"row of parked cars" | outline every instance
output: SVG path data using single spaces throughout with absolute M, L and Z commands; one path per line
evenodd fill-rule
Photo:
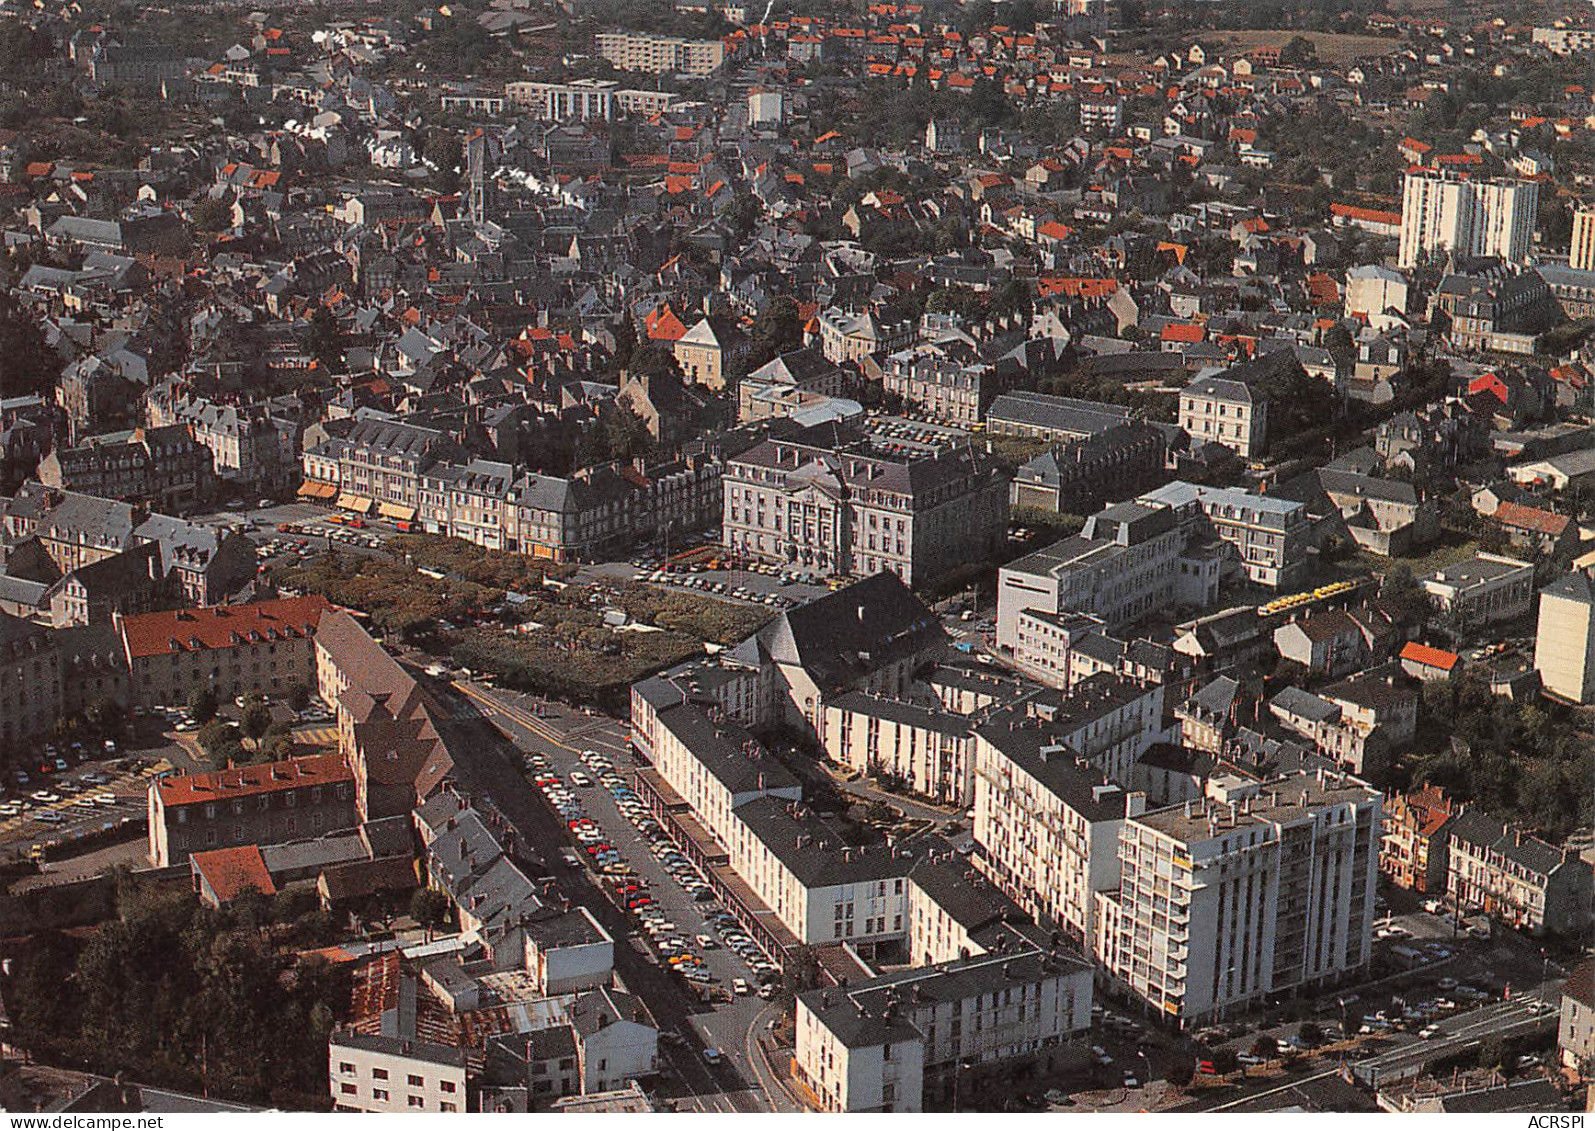
M 776 593 L 759 594 L 744 586 L 727 584 L 700 573 L 682 574 L 656 570 L 646 576 L 649 583 L 677 585 L 684 588 L 694 589 L 751 603 L 761 603 L 773 608 L 787 608 L 796 603 L 791 599 Z
M 734 916 L 716 904 L 716 895 L 700 871 L 676 847 L 625 778 L 615 770 L 610 759 L 591 749 L 580 755 L 587 772 L 596 775 L 597 782 L 610 793 L 618 809 L 638 829 L 659 864 L 694 902 L 702 905 L 705 924 L 713 934 L 699 934 L 688 940 L 654 903 L 641 876 L 617 881 L 617 895 L 636 916 L 666 963 L 678 969 L 686 979 L 704 986 L 718 981 L 697 952 L 723 947 L 739 955 L 759 983 L 761 996 L 770 997 L 780 972 L 740 928 Z M 744 995 L 755 992 L 749 979 L 735 978 L 731 987 L 733 994 Z

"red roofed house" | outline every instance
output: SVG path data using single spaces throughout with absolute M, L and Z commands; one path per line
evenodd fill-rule
M 331 606 L 320 596 L 309 596 L 114 617 L 114 623 L 129 669 L 129 698 L 134 705 L 183 704 L 196 689 L 209 688 L 222 702 L 247 694 L 285 695 L 296 683 L 312 689 L 316 686 L 316 665 L 312 640 L 323 613 Z
M 649 339 L 656 341 L 674 342 L 687 334 L 687 327 L 667 304 L 650 312 L 644 319 L 644 329 Z
M 1396 795 L 1387 803 L 1380 852 L 1380 869 L 1398 886 L 1421 893 L 1443 893 L 1446 889 L 1448 857 L 1449 826 L 1458 809 L 1439 786 L 1429 786 L 1404 795 Z
M 264 896 L 274 895 L 277 890 L 258 846 L 250 844 L 235 847 L 194 853 L 189 860 L 195 891 L 202 903 L 217 909 L 251 891 Z
M 1423 680 L 1442 680 L 1449 679 L 1460 662 L 1460 657 L 1454 653 L 1415 642 L 1408 642 L 1398 655 L 1403 669 L 1407 674 Z
M 149 857 L 158 868 L 184 862 L 195 852 L 245 845 L 272 844 L 317 836 L 358 825 L 353 774 L 341 753 L 296 758 L 265 764 L 154 779 L 148 787 Z
M 1577 533 L 1569 517 L 1539 508 L 1511 502 L 1500 502 L 1492 518 L 1502 527 L 1513 547 L 1535 549 L 1545 553 L 1555 553 L 1570 536 L 1576 540 Z

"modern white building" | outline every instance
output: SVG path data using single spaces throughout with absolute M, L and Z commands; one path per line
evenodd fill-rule
M 1382 805 L 1381 794 L 1354 778 L 1302 771 L 1267 783 L 1251 783 L 1223 798 L 1206 797 L 1129 817 L 1122 828 L 1120 887 L 1097 896 L 1094 953 L 1107 973 L 1155 1011 L 1184 1027 L 1202 1024 L 1297 988 L 1328 984 L 1365 967 L 1370 960 Z
M 1398 264 L 1403 270 L 1415 266 L 1426 256 L 1450 253 L 1473 257 L 1499 257 L 1514 263 L 1525 263 L 1532 246 L 1539 187 L 1537 183 L 1506 178 L 1477 179 L 1432 169 L 1415 169 L 1406 174 Z
M 1569 258 L 1569 267 L 1575 270 L 1586 271 L 1595 270 L 1595 204 L 1586 203 L 1575 208 L 1574 213 Z
M 522 81 L 506 83 L 505 95 L 511 104 L 535 118 L 551 121 L 570 121 L 611 120 L 615 115 L 615 93 L 619 84 L 613 81 L 590 79 L 581 79 L 568 83 L 553 83 Z
M 1528 562 L 1488 553 L 1479 553 L 1470 559 L 1444 566 L 1419 579 L 1419 585 L 1432 598 L 1439 615 L 1460 626 L 1473 626 L 1507 620 L 1526 614 L 1531 609 L 1534 592 L 1534 566 Z

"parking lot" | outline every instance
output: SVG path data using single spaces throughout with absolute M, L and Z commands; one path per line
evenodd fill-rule
M 624 725 L 609 717 L 515 693 L 456 683 L 525 753 L 525 773 L 570 836 L 566 851 L 637 929 L 630 939 L 617 939 L 617 946 L 629 945 L 651 964 L 670 971 L 701 1003 L 677 1029 L 665 1024 L 660 1045 L 679 1085 L 689 1090 L 685 1102 L 712 1111 L 720 1101 L 693 1085 L 707 1067 L 712 1076 L 756 1084 L 778 1108 L 791 1107 L 758 1058 L 755 1039 L 775 1017 L 774 1005 L 759 996 L 761 986 L 778 984 L 778 976 L 713 899 L 694 898 L 703 883 L 644 811 L 628 783 L 629 756 Z

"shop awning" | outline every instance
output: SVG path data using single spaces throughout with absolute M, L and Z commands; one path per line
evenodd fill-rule
M 337 493 L 336 485 L 310 480 L 306 480 L 299 488 L 297 493 L 300 498 L 323 499 L 332 499 Z
M 363 515 L 369 513 L 374 500 L 358 495 L 346 493 L 339 496 L 336 505 L 341 509 L 352 511 Z
M 416 514 L 416 508 L 408 506 L 381 501 L 378 505 L 378 512 L 382 517 L 396 521 L 412 521 Z

